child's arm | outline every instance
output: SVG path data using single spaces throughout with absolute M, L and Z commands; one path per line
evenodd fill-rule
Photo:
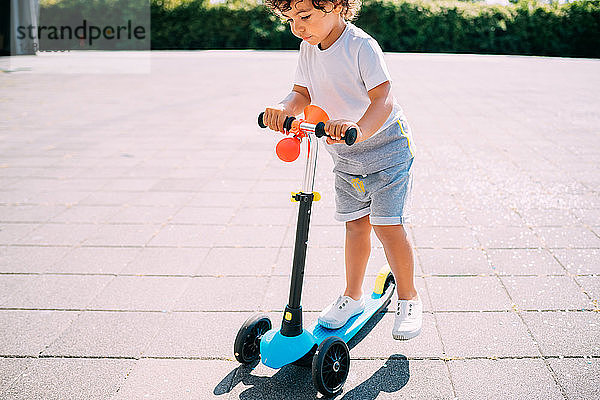
M 263 118 L 263 122 L 271 129 L 280 132 L 284 132 L 283 126 L 286 116 L 295 116 L 303 112 L 304 108 L 309 105 L 311 101 L 309 92 L 307 88 L 299 85 L 294 85 L 291 93 L 278 104 L 274 106 L 270 106 L 266 108 Z
M 328 121 L 325 125 L 325 131 L 332 137 L 327 139 L 328 144 L 338 143 L 343 140 L 341 136 L 348 128 L 353 127 L 358 128 L 358 134 L 356 142 L 363 141 L 374 135 L 387 119 L 393 109 L 393 96 L 391 92 L 391 85 L 389 81 L 383 83 L 368 91 L 368 95 L 370 99 L 370 105 L 357 123 L 347 120 L 334 120 Z

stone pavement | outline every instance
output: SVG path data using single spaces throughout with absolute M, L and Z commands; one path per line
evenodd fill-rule
M 275 371 L 264 366 L 242 367 L 233 359 L 233 340 L 243 321 L 256 310 L 266 310 L 278 326 L 287 297 L 297 205 L 289 202 L 289 192 L 299 189 L 304 163 L 284 164 L 275 158 L 274 147 L 279 136 L 256 127 L 257 112 L 286 95 L 295 69 L 296 52 L 208 52 L 102 53 L 46 54 L 5 62 L 0 80 L 0 399 L 310 399 L 316 396 L 308 370 L 291 365 Z M 416 250 L 416 284 L 425 303 L 423 334 L 409 342 L 392 340 L 393 313 L 380 313 L 359 340 L 351 342 L 351 368 L 342 399 L 592 399 L 600 397 L 600 66 L 599 60 L 459 55 L 386 54 L 397 95 L 412 125 L 418 149 L 414 198 L 415 220 L 409 228 Z M 343 226 L 333 220 L 332 162 L 322 147 L 315 186 L 324 197 L 314 208 L 303 300 L 307 324 L 343 287 Z M 364 288 L 367 292 L 386 257 L 373 235 L 374 247 Z M 151 61 L 151 73 L 120 74 L 114 67 L 144 57 Z M 92 72 L 77 74 L 74 65 Z

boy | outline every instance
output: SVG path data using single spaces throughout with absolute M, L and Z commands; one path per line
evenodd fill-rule
M 397 284 L 398 304 L 392 335 L 397 340 L 411 339 L 420 333 L 422 322 L 422 303 L 414 286 L 413 251 L 403 226 L 407 218 L 405 213 L 411 188 L 413 152 L 410 136 L 410 129 L 402 110 L 391 93 L 391 80 L 380 48 L 375 40 L 350 22 L 361 7 L 358 0 L 271 0 L 265 0 L 265 4 L 288 22 L 294 35 L 302 39 L 296 75 L 292 92 L 277 105 L 266 108 L 263 121 L 271 129 L 284 133 L 283 124 L 285 117 L 299 115 L 308 104 L 316 104 L 325 110 L 332 119 L 325 124 L 327 148 L 335 163 L 336 219 L 346 223 L 345 251 L 346 285 L 344 293 L 320 313 L 318 322 L 327 328 L 336 329 L 344 325 L 348 319 L 364 310 L 362 284 L 371 248 L 370 232 L 372 228 L 384 247 L 385 253 Z M 350 127 L 356 128 L 358 133 L 357 142 L 352 146 L 345 146 L 342 134 Z

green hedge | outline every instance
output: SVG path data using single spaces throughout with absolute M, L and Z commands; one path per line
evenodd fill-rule
M 578 1 L 561 5 L 538 3 L 534 0 L 522 0 L 518 3 L 505 6 L 455 1 L 391 0 L 365 0 L 358 18 L 355 23 L 377 39 L 384 51 L 405 52 L 434 52 L 512 54 L 600 58 L 600 0 Z M 222 4 L 210 4 L 208 0 L 151 0 L 151 49 L 297 49 L 300 41 L 290 33 L 289 28 L 263 6 L 252 0 L 229 0 Z M 42 6 L 49 8 L 58 6 L 62 0 L 53 0 Z

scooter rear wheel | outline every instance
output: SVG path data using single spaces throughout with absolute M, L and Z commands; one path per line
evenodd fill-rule
M 350 356 L 348 346 L 343 340 L 338 337 L 333 336 L 325 339 L 319 346 L 313 358 L 312 369 L 312 374 L 313 382 L 318 391 L 325 396 L 334 396 L 341 392 L 349 372 L 350 362 Z
M 256 314 L 251 316 L 244 322 L 237 335 L 234 344 L 234 354 L 237 361 L 244 364 L 248 364 L 260 358 L 260 341 L 263 335 L 273 327 L 269 318 L 266 314 Z

